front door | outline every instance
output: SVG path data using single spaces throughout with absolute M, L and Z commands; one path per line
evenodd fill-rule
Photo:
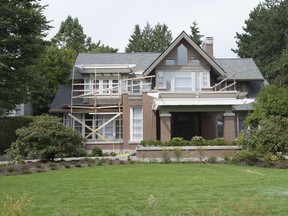
M 192 137 L 197 136 L 201 136 L 200 125 L 200 114 L 198 113 L 172 113 L 171 132 L 172 138 L 175 137 L 181 137 L 187 140 L 191 140 Z

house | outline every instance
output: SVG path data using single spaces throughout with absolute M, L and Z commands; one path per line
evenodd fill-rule
M 229 140 L 234 140 L 239 132 L 244 129 L 243 122 L 249 110 L 252 110 L 251 105 L 264 82 L 264 78 L 252 59 L 218 59 L 213 57 L 213 38 L 207 38 L 201 48 L 194 43 L 186 33 L 182 32 L 163 53 L 113 53 L 79 54 L 75 63 L 71 77 L 72 85 L 60 87 L 51 106 L 50 113 L 62 115 L 64 124 L 77 130 L 86 138 L 86 149 L 91 150 L 95 145 L 107 151 L 133 151 L 142 140 L 157 140 L 168 141 L 174 137 L 182 137 L 186 139 L 190 139 L 195 136 L 201 136 L 206 139 L 213 139 L 219 137 Z

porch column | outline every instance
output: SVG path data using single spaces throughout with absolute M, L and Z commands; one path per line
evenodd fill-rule
M 223 135 L 225 140 L 235 140 L 236 136 L 235 121 L 235 113 L 224 113 L 223 116 L 223 122 L 224 126 L 223 131 Z
M 160 137 L 161 141 L 170 141 L 171 139 L 171 114 L 169 113 L 164 113 L 160 114 Z

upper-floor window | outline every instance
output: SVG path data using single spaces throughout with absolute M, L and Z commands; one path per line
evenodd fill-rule
M 157 74 L 157 80 L 158 88 L 161 89 L 165 89 L 168 91 L 174 91 L 178 92 L 185 91 L 190 91 L 194 92 L 201 91 L 201 88 L 210 86 L 210 74 L 208 71 L 198 72 L 181 72 L 159 71 Z
M 118 80 L 111 79 L 97 80 L 96 81 L 92 79 L 85 79 L 84 82 L 84 93 L 86 94 L 90 93 L 103 94 L 118 94 L 119 91 Z
M 166 65 L 175 65 L 175 60 L 173 59 L 167 59 L 165 62 Z
M 200 64 L 200 60 L 198 59 L 192 59 L 191 61 L 191 65 L 195 66 L 199 66 Z
M 187 65 L 188 61 L 188 51 L 186 47 L 182 44 L 178 47 L 177 51 L 178 53 L 178 65 Z

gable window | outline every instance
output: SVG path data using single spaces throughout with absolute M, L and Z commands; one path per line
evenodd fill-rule
M 141 141 L 143 138 L 143 131 L 142 114 L 142 107 L 138 106 L 134 106 L 136 107 L 131 107 L 130 114 L 130 140 L 133 141 Z
M 199 66 L 200 64 L 200 60 L 198 59 L 192 59 L 191 61 L 191 65 L 195 66 Z
M 187 65 L 188 61 L 188 51 L 186 47 L 182 44 L 178 47 L 177 52 L 178 50 L 178 65 Z
M 175 60 L 173 59 L 167 59 L 165 62 L 166 65 L 175 65 Z

